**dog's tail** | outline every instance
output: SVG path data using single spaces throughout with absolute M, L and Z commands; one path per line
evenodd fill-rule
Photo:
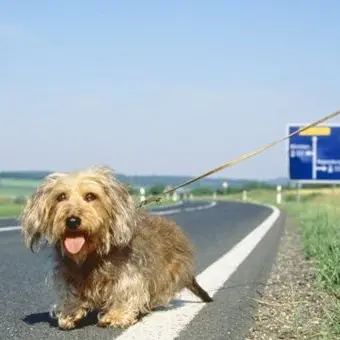
M 197 282 L 195 277 L 193 277 L 192 280 L 186 287 L 188 289 L 194 294 L 198 297 L 204 302 L 212 302 L 213 300 L 209 295 Z

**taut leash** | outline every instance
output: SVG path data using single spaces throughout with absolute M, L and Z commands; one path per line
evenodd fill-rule
M 146 199 L 139 203 L 139 207 L 143 207 L 143 206 L 152 202 L 160 202 L 163 196 L 172 193 L 180 188 L 191 184 L 205 177 L 209 176 L 222 170 L 232 166 L 242 161 L 250 158 L 257 155 L 274 146 L 282 142 L 303 131 L 315 126 L 328 120 L 340 114 L 340 110 L 327 115 L 320 119 L 282 138 L 268 144 L 251 152 L 245 154 L 233 160 L 227 162 L 198 176 L 194 178 L 165 191 L 159 195 L 154 195 Z

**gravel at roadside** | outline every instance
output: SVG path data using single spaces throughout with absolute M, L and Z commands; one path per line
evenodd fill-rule
M 298 228 L 288 219 L 279 247 L 278 254 L 262 297 L 254 302 L 258 303 L 258 311 L 254 317 L 254 323 L 248 334 L 244 340 L 264 340 L 287 339 L 339 339 L 339 336 L 335 337 L 331 337 L 325 329 L 327 321 L 327 308 L 334 303 L 334 298 L 328 295 L 316 286 L 314 267 L 312 261 L 304 259 Z

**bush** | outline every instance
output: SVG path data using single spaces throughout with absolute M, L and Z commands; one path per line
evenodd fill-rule
M 10 204 L 12 200 L 11 199 L 10 197 L 0 197 L 0 205 Z
M 135 187 L 129 186 L 127 186 L 127 189 L 130 195 L 137 195 L 139 194 L 139 190 L 134 188 Z
M 191 190 L 191 194 L 195 195 L 196 196 L 200 196 L 211 195 L 215 192 L 213 188 L 209 187 L 198 187 L 200 188 L 195 188 Z
M 158 185 L 155 185 L 149 188 L 148 193 L 150 195 L 160 195 L 165 189 L 165 185 L 160 184 L 156 184 Z
M 13 200 L 14 205 L 15 204 L 19 204 L 22 205 L 26 203 L 26 197 L 21 196 L 17 196 L 19 197 L 15 197 Z

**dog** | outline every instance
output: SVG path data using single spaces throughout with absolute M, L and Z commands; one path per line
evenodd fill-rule
M 186 287 L 203 302 L 214 301 L 195 279 L 194 264 L 194 248 L 188 237 L 176 223 L 161 216 L 156 216 L 137 206 L 126 185 L 118 181 L 111 168 L 104 166 L 94 166 L 84 170 L 65 173 L 52 173 L 46 177 L 27 201 L 20 218 L 24 245 L 35 252 L 43 240 L 53 250 L 53 279 L 57 294 L 55 313 L 59 328 L 66 330 L 75 328 L 77 324 L 90 311 L 97 311 L 98 327 L 127 327 L 136 323 L 142 315 L 152 312 L 155 308 L 168 306 L 174 296 Z

